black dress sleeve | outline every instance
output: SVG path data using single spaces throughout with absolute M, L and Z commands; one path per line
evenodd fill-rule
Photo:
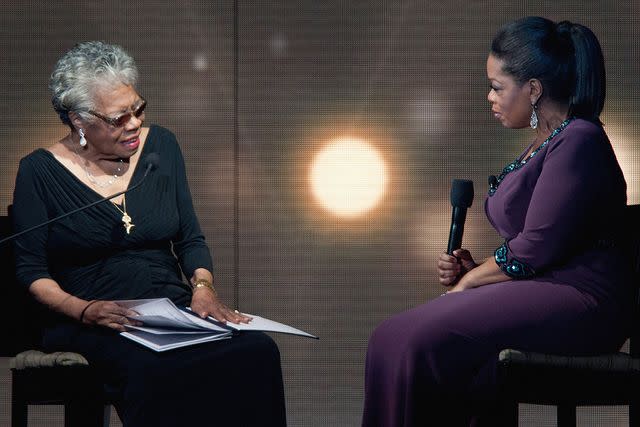
M 33 161 L 34 153 L 20 161 L 14 192 L 12 211 L 13 224 L 14 232 L 19 232 L 37 224 L 41 224 L 49 219 L 46 207 L 41 195 L 40 187 Z M 46 226 L 34 230 L 16 239 L 14 245 L 16 272 L 17 279 L 20 284 L 27 287 L 31 285 L 35 280 L 43 278 L 51 278 L 48 268 L 47 251 L 47 238 L 48 230 Z
M 176 200 L 179 217 L 179 230 L 172 242 L 174 250 L 184 274 L 189 280 L 197 268 L 202 268 L 212 271 L 213 267 L 210 252 L 201 229 L 194 209 L 190 190 L 187 179 L 184 160 L 183 156 L 174 135 L 168 131 L 166 131 L 174 141 L 173 161 L 175 161 Z

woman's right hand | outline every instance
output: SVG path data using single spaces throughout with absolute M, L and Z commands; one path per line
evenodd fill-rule
M 127 330 L 124 325 L 132 325 L 139 326 L 141 323 L 129 318 L 129 317 L 138 315 L 135 311 L 121 306 L 112 301 L 92 301 L 87 303 L 86 309 L 83 314 L 81 321 L 85 324 L 104 326 L 122 332 Z
M 477 266 L 469 251 L 465 249 L 456 249 L 452 255 L 443 252 L 439 257 L 438 262 L 438 269 L 439 283 L 444 286 L 449 287 L 455 285 L 460 278 L 469 271 Z

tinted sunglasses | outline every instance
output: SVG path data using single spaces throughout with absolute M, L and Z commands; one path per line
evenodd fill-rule
M 131 111 L 120 115 L 115 117 L 109 117 L 92 110 L 89 110 L 88 113 L 102 120 L 110 125 L 114 127 L 122 127 L 126 125 L 131 119 L 133 117 L 139 118 L 143 114 L 145 109 L 147 105 L 147 101 L 142 97 L 142 103 Z

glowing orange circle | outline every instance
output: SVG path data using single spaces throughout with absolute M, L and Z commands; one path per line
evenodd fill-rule
M 355 217 L 369 210 L 378 204 L 384 195 L 387 184 L 387 173 L 385 161 L 376 149 L 371 145 L 359 139 L 345 137 L 337 139 L 326 146 L 316 155 L 313 161 L 310 174 L 310 182 L 314 196 L 325 208 L 339 216 L 350 217 Z

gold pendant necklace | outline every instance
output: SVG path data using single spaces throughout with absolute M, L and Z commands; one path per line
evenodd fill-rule
M 112 203 L 120 213 L 124 214 L 123 215 L 121 219 L 122 222 L 127 234 L 130 234 L 131 230 L 135 225 L 132 222 L 131 224 L 132 218 L 128 215 L 126 207 L 126 195 L 123 195 L 123 198 L 122 203 L 123 209 L 122 209 L 114 202 L 112 202 Z

